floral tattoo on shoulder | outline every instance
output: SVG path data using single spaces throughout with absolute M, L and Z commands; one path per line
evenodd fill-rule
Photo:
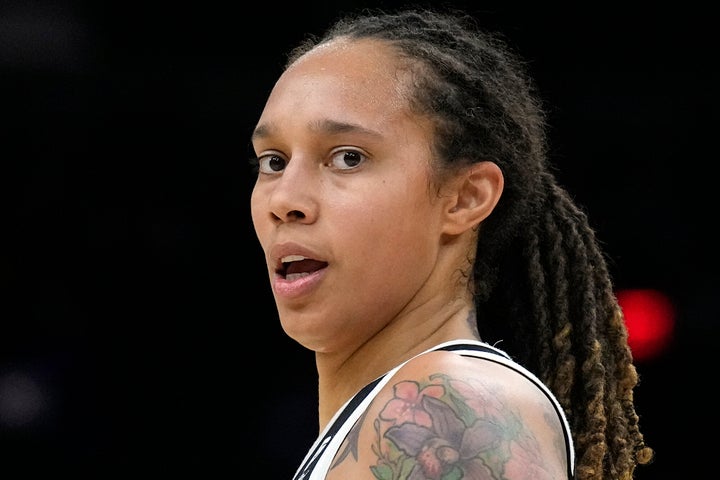
M 547 480 L 553 477 L 544 469 L 537 441 L 524 426 L 519 416 L 503 404 L 501 395 L 491 391 L 482 382 L 474 380 L 461 381 L 442 374 L 430 376 L 428 382 L 403 381 L 394 385 L 394 396 L 385 405 L 373 424 L 375 435 L 372 451 L 377 460 L 371 469 L 376 480 L 456 480 L 467 479 L 490 480 L 513 480 L 520 479 Z M 358 434 L 365 419 L 363 415 L 353 428 L 335 462 L 334 467 L 352 455 L 357 461 Z

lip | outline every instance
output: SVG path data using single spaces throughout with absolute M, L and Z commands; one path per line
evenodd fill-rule
M 286 300 L 294 300 L 305 297 L 313 292 L 317 287 L 326 273 L 326 268 L 324 268 L 304 276 L 293 280 L 288 280 L 279 275 L 274 275 L 273 280 L 272 287 L 277 301 Z
M 321 269 L 291 280 L 288 279 L 277 273 L 272 277 L 272 287 L 277 299 L 291 300 L 308 295 L 315 289 L 324 277 L 327 271 L 327 267 Z M 273 265 L 275 272 L 279 271 L 282 267 L 282 259 L 292 256 L 298 256 L 319 261 L 326 262 L 322 256 L 311 249 L 302 245 L 292 242 L 277 243 L 269 250 L 269 257 L 270 265 Z

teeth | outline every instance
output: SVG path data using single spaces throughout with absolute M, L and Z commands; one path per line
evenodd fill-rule
M 306 257 L 299 255 L 287 255 L 289 256 L 282 257 L 281 260 L 282 263 L 286 263 L 291 262 L 304 260 L 307 258 Z
M 311 274 L 307 272 L 300 272 L 302 273 L 290 274 L 286 276 L 286 281 L 293 281 L 303 277 L 308 276 Z

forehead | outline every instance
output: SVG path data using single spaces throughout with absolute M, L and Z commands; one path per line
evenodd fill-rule
M 353 40 L 341 39 L 318 47 L 299 58 L 279 78 L 268 99 L 252 136 L 256 149 L 274 148 L 289 151 L 300 146 L 316 146 L 335 141 L 354 143 L 377 155 L 384 155 L 404 149 L 423 157 L 432 157 L 435 134 L 434 121 L 430 116 L 412 111 L 409 100 L 412 86 L 412 70 L 390 43 L 376 40 Z
M 313 68 L 314 62 L 329 61 L 333 63 L 351 60 L 367 67 L 377 67 L 388 71 L 397 67 L 398 57 L 397 52 L 390 42 L 384 40 L 368 38 L 354 39 L 347 37 L 340 37 L 315 46 L 298 58 L 288 67 L 287 71 L 308 67 Z
M 400 58 L 391 45 L 384 41 L 366 39 L 358 40 L 339 39 L 314 48 L 294 62 L 279 78 L 268 100 L 269 104 L 279 101 L 297 104 L 310 102 L 325 103 L 330 101 L 344 102 L 348 108 L 362 107 L 368 110 L 379 109 L 387 112 L 405 110 L 408 104 L 406 100 L 406 90 L 408 70 L 401 67 Z

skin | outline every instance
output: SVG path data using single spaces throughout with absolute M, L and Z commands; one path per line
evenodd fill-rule
M 251 198 L 251 212 L 255 230 L 266 257 L 269 278 L 282 327 L 291 338 L 315 352 L 318 372 L 320 430 L 324 427 L 341 405 L 363 386 L 401 362 L 441 342 L 459 338 L 478 338 L 467 282 L 478 227 L 492 211 L 502 193 L 503 177 L 497 165 L 481 161 L 438 183 L 431 177 L 433 122 L 410 111 L 404 91 L 409 72 L 400 68 L 393 50 L 387 44 L 366 40 L 352 42 L 337 40 L 303 56 L 280 76 L 270 95 L 253 134 L 253 145 L 261 167 Z M 520 384 L 513 394 L 493 398 L 521 417 L 533 439 L 545 439 L 536 452 L 556 459 L 547 470 L 563 474 L 562 456 L 557 453 L 559 423 L 551 424 L 533 407 L 550 405 L 527 381 L 508 369 L 444 352 L 431 354 L 409 362 L 373 403 L 366 418 L 378 418 L 400 381 L 428 383 L 439 373 L 458 380 L 487 375 L 493 391 Z M 330 472 L 340 478 L 374 478 L 369 468 L 383 459 L 373 447 L 377 434 L 370 419 L 360 423 L 349 454 Z M 318 260 L 308 273 L 286 277 L 278 272 L 282 261 L 302 258 Z

